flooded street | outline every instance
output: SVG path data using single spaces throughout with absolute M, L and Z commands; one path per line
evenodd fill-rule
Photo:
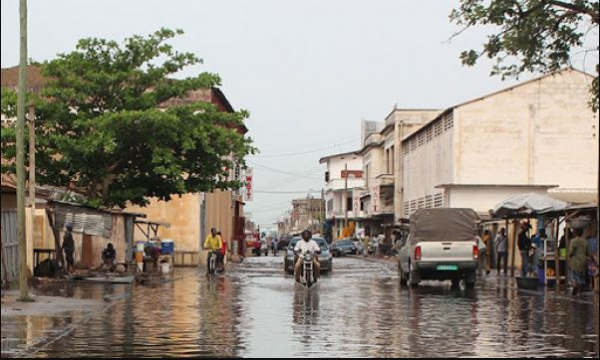
M 399 287 L 393 264 L 349 258 L 335 259 L 333 274 L 322 279 L 320 288 L 309 292 L 296 290 L 291 277 L 282 275 L 282 258 L 250 258 L 224 276 L 207 281 L 200 269 L 175 269 L 180 280 L 153 287 L 133 286 L 78 286 L 67 295 L 78 297 L 103 297 L 117 300 L 107 311 L 91 316 L 55 342 L 33 350 L 35 357 L 154 357 L 158 356 L 297 357 L 443 357 L 476 356 L 519 357 L 542 356 L 594 356 L 597 351 L 595 334 L 598 330 L 598 305 L 586 298 L 576 302 L 565 298 L 521 292 L 507 288 L 501 279 L 492 278 L 480 283 L 475 291 L 451 290 L 449 284 L 426 283 L 416 291 Z

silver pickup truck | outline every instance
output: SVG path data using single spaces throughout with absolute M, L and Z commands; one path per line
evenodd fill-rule
M 453 286 L 458 286 L 461 280 L 464 280 L 467 287 L 475 287 L 478 251 L 476 234 L 479 219 L 475 211 L 471 209 L 446 209 L 421 209 L 411 216 L 410 223 L 410 234 L 399 255 L 398 266 L 401 283 L 413 287 L 417 286 L 423 280 L 451 280 Z

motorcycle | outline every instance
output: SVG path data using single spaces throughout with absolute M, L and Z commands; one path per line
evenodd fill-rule
M 311 288 L 317 284 L 317 282 L 314 276 L 314 259 L 315 255 L 309 252 L 301 253 L 302 261 L 302 272 L 300 277 L 300 281 L 298 284 L 307 289 Z

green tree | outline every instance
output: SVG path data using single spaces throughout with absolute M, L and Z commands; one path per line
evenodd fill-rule
M 488 37 L 482 49 L 465 51 L 461 55 L 463 64 L 472 66 L 483 56 L 497 60 L 492 70 L 492 75 L 500 75 L 504 78 L 517 76 L 524 72 L 537 72 L 546 73 L 555 71 L 570 65 L 573 51 L 586 51 L 585 60 L 596 62 L 596 76 L 592 83 L 590 105 L 594 112 L 598 110 L 599 100 L 598 75 L 600 68 L 598 61 L 598 50 L 599 2 L 588 0 L 568 0 L 562 1 L 544 0 L 461 0 L 459 8 L 453 10 L 450 16 L 451 21 L 463 27 L 463 31 L 476 25 L 493 27 L 496 32 Z M 589 48 L 589 40 L 586 45 L 586 36 L 593 36 L 593 44 Z M 592 52 L 594 56 L 587 56 L 587 52 Z
M 49 81 L 38 98 L 36 109 L 37 137 L 37 179 L 39 183 L 67 188 L 84 195 L 87 203 L 95 206 L 124 207 L 129 202 L 144 206 L 152 196 L 167 201 L 174 195 L 238 187 L 239 183 L 228 180 L 229 171 L 236 163 L 244 165 L 244 157 L 255 151 L 250 140 L 237 131 L 249 114 L 245 112 L 221 112 L 211 103 L 199 102 L 177 105 L 176 98 L 184 98 L 190 91 L 213 88 L 221 83 L 216 74 L 205 73 L 179 80 L 171 78 L 186 67 L 202 63 L 194 54 L 177 52 L 166 42 L 182 32 L 162 29 L 146 37 L 136 36 L 126 39 L 122 45 L 116 42 L 93 38 L 80 40 L 74 52 L 59 55 L 56 59 L 40 64 L 42 73 Z M 14 172 L 10 159 L 14 158 L 13 131 L 2 129 L 3 172 Z M 14 107 L 14 92 L 2 88 L 2 113 L 10 116 Z M 168 99 L 175 105 L 163 106 Z

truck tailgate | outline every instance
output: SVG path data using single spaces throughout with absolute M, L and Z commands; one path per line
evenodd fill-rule
M 454 242 L 422 242 L 417 245 L 421 246 L 422 256 L 421 261 L 426 262 L 444 263 L 453 262 L 462 262 L 473 261 L 473 247 L 477 245 L 475 242 L 467 241 L 458 241 Z

